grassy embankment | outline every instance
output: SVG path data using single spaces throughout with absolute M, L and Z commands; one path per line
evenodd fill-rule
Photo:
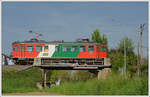
M 53 86 L 50 88 L 49 88 L 42 90 L 37 89 L 36 84 L 36 82 L 41 81 L 41 71 L 38 69 L 33 68 L 33 69 L 25 71 L 20 72 L 7 70 L 2 72 L 2 93 L 15 93 L 20 92 L 18 93 L 25 92 L 49 92 L 62 94 L 69 95 L 148 95 L 148 78 L 144 77 L 140 78 L 136 77 L 132 79 L 124 79 L 124 78 L 120 76 L 114 75 L 104 80 L 104 79 L 99 80 L 95 79 L 87 80 L 89 81 L 68 82 L 64 83 L 59 86 Z

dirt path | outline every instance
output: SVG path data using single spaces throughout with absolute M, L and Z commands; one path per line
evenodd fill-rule
M 15 70 L 19 71 L 27 69 L 33 66 L 31 65 L 2 65 L 2 70 Z
M 28 92 L 26 93 L 5 93 L 1 95 L 4 96 L 11 96 L 12 95 L 14 96 L 17 95 L 15 96 L 19 95 L 26 96 L 39 95 L 62 95 L 60 94 L 47 92 Z

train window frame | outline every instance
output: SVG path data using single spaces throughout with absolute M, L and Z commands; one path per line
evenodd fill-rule
M 44 46 L 44 52 L 48 52 L 48 46 Z
M 27 46 L 27 52 L 33 52 L 33 46 Z M 29 49 L 29 47 L 32 47 L 32 50 Z
M 59 46 L 55 46 L 55 51 L 58 52 L 59 52 Z
M 94 51 L 94 46 L 88 46 L 88 52 L 94 52 Z M 89 47 L 92 47 L 93 49 L 91 50 L 90 51 L 91 48 Z
M 67 46 L 63 46 L 63 52 L 69 52 L 69 47 Z
M 71 52 L 77 52 L 78 47 L 76 46 L 72 46 L 71 48 Z
M 20 51 L 26 51 L 25 50 L 25 46 L 23 45 L 20 46 Z M 23 50 L 22 49 L 23 46 Z
M 15 46 L 14 47 L 14 51 L 18 51 L 19 50 L 19 46 L 17 45 Z M 16 49 L 16 47 L 17 47 L 17 48 Z
M 103 48 L 101 46 L 97 46 L 97 52 L 101 52 L 101 48 Z
M 86 50 L 85 46 L 80 46 L 80 53 L 81 52 L 85 52 Z M 82 47 L 83 49 L 82 51 L 81 49 Z
M 42 46 L 36 46 L 35 49 L 35 51 L 40 52 L 42 52 Z M 41 47 L 38 49 L 36 48 Z
M 106 52 L 106 47 L 102 46 L 102 52 Z
M 99 52 L 99 46 L 97 46 L 97 52 Z

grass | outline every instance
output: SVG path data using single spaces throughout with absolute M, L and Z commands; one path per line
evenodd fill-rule
M 23 92 L 28 92 L 37 91 L 36 82 L 40 81 L 42 79 L 41 76 L 41 71 L 39 69 L 33 68 L 33 69 L 25 71 L 20 72 L 12 70 L 3 71 L 2 74 L 2 93 L 8 93 Z
M 144 80 L 141 78 L 127 79 L 115 77 L 110 77 L 112 78 L 98 80 L 96 79 L 85 81 L 87 82 L 82 81 L 76 82 L 77 83 L 73 82 L 66 83 L 60 86 L 54 86 L 49 89 L 48 89 L 44 91 L 57 92 L 62 94 L 71 95 L 148 95 L 148 80 Z
M 63 83 L 59 86 L 55 86 L 54 84 L 51 88 L 47 88 L 42 90 L 39 90 L 36 86 L 36 82 L 42 81 L 41 80 L 41 70 L 34 68 L 33 69 L 25 71 L 20 72 L 8 70 L 2 72 L 2 93 L 14 93 L 33 92 L 49 92 L 61 94 L 70 95 L 148 95 L 148 79 L 147 77 L 143 77 L 141 78 L 137 77 L 125 79 L 121 76 L 115 75 L 111 75 L 113 76 L 106 78 L 108 79 L 99 79 L 101 80 L 93 79 L 85 81 L 72 81 L 64 83 Z

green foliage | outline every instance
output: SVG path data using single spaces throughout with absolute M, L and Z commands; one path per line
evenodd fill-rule
M 42 78 L 41 71 L 41 70 L 34 68 L 32 69 L 20 72 L 12 70 L 2 71 L 2 92 L 5 93 L 10 93 L 21 92 L 25 92 L 36 91 L 37 90 L 36 86 L 36 82 L 42 81 L 40 80 L 42 79 L 41 76 Z
M 87 80 L 87 81 L 69 82 L 65 83 L 60 86 L 56 86 L 49 89 L 44 90 L 44 91 L 51 92 L 55 92 L 67 95 L 148 95 L 148 78 L 137 78 L 137 77 L 130 79 L 124 79 L 124 77 L 116 75 L 112 75 L 112 76 L 106 79 L 96 80 L 98 79 Z
M 141 67 L 142 76 L 146 75 L 147 77 L 148 75 L 148 64 L 146 63 L 144 64 L 142 64 Z
M 76 71 L 73 75 L 72 77 L 72 81 L 84 81 L 97 77 L 92 73 L 91 73 L 88 71 Z
M 98 29 L 94 30 L 94 31 L 92 35 L 92 40 L 93 42 L 102 43 L 101 37 Z
M 108 42 L 107 38 L 105 34 L 103 34 L 102 39 L 102 43 L 107 44 Z
M 127 64 L 126 62 L 127 66 L 127 71 L 129 72 L 130 76 L 131 77 L 135 75 L 137 70 L 137 56 L 133 53 L 127 53 L 126 57 L 127 55 Z
M 85 80 L 71 81 L 63 83 L 59 86 L 55 86 L 54 84 L 51 88 L 47 88 L 42 90 L 40 90 L 37 88 L 36 87 L 36 82 L 42 81 L 41 80 L 41 70 L 37 69 L 38 68 L 33 68 L 33 69 L 25 71 L 20 72 L 14 71 L 3 71 L 2 74 L 2 93 L 10 93 L 33 92 L 47 92 L 60 94 L 71 95 L 148 95 L 148 77 L 146 76 L 140 77 L 136 77 L 124 79 L 124 78 L 125 77 L 114 74 L 110 75 L 110 77 L 103 79 L 97 80 L 97 78 L 89 80 Z M 84 76 L 83 74 L 81 77 Z M 86 73 L 88 72 L 83 72 Z M 62 70 L 61 72 L 63 72 Z
M 107 44 L 108 42 L 106 35 L 102 35 L 101 37 L 99 29 L 97 29 L 93 31 L 92 37 L 92 41 L 95 42 L 99 43 L 103 43 Z
M 131 39 L 130 39 L 127 37 L 123 38 L 120 42 L 118 48 L 119 46 L 119 50 L 123 52 L 124 50 L 124 40 L 125 42 L 125 48 L 127 53 L 133 53 L 134 48 L 135 48 L 134 44 Z
M 123 58 L 124 60 L 122 52 L 120 52 L 116 50 L 111 50 L 109 53 L 109 55 L 110 61 L 113 67 L 112 68 L 113 72 L 120 72 L 121 74 L 123 66 L 124 62 Z
M 112 68 L 113 72 L 117 72 L 121 74 L 123 73 L 124 61 L 124 56 L 123 52 L 119 51 L 121 50 L 114 49 L 112 50 L 110 50 L 109 55 L 110 60 L 112 65 Z M 130 77 L 131 77 L 136 74 L 136 69 L 137 71 L 136 67 L 137 63 L 137 56 L 133 53 L 127 53 L 126 56 L 126 61 L 127 71 Z
M 124 44 L 125 42 L 126 56 L 126 60 L 127 72 L 129 77 L 133 77 L 136 73 L 137 69 L 136 66 L 137 68 L 137 57 L 134 53 L 133 51 L 134 49 L 134 45 L 132 41 L 132 40 L 127 37 L 126 37 L 122 39 L 118 45 L 118 49 L 116 49 L 110 50 L 109 54 L 110 60 L 111 58 L 111 63 L 113 66 L 113 71 L 116 72 L 120 71 L 121 74 L 123 72 L 124 60 Z
M 65 70 L 53 70 L 51 76 L 50 77 L 50 81 L 55 81 L 59 79 L 62 81 L 60 82 L 65 82 L 70 80 L 71 71 Z

